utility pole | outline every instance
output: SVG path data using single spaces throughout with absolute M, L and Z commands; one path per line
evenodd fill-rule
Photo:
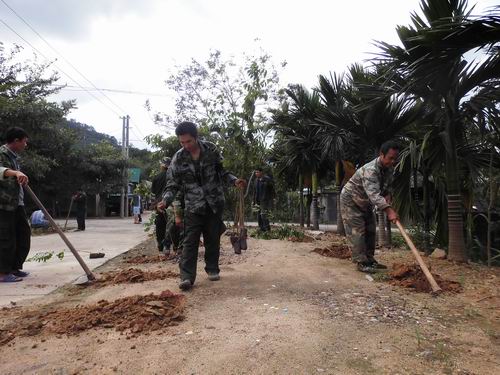
M 127 118 L 125 117 L 121 117 L 122 121 L 122 157 L 125 162 L 122 171 L 122 184 L 120 200 L 120 217 L 123 218 L 127 216 L 128 212 L 128 191 L 127 170 L 128 148 L 128 139 Z
M 126 197 L 125 203 L 126 201 L 125 217 L 129 217 L 129 212 L 128 191 L 128 170 L 129 148 L 129 122 L 130 116 L 128 115 L 124 117 L 125 125 L 126 138 L 125 149 L 125 162 L 124 175 L 125 183 L 124 182 Z

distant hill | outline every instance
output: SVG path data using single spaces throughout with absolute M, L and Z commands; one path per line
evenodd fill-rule
M 80 123 L 72 119 L 65 121 L 64 125 L 75 131 L 78 137 L 77 142 L 78 146 L 84 147 L 91 144 L 95 144 L 100 142 L 104 140 L 109 142 L 117 147 L 120 147 L 116 138 L 107 134 L 98 132 L 91 126 L 83 123 Z

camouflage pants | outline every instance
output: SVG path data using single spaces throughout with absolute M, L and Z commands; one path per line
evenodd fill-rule
M 376 222 L 374 213 L 372 208 L 370 206 L 366 211 L 362 210 L 349 198 L 341 195 L 341 213 L 347 237 L 350 243 L 352 251 L 352 261 L 356 263 L 361 262 L 369 262 L 374 260 L 374 255 L 376 240 Z

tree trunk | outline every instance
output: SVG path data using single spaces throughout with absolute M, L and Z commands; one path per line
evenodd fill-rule
M 341 213 L 340 195 L 342 187 L 341 185 L 342 183 L 340 176 L 341 171 L 340 168 L 341 163 L 340 161 L 336 161 L 335 171 L 336 181 L 336 190 L 337 194 L 336 198 L 337 214 L 337 223 L 336 221 L 337 229 L 337 234 L 341 236 L 345 236 L 346 235 Z
M 467 260 L 466 256 L 463 230 L 462 203 L 461 196 L 454 194 L 448 194 L 448 216 L 449 238 L 448 259 L 459 262 L 464 262 Z
M 308 188 L 308 192 L 306 198 L 306 225 L 308 229 L 311 225 L 311 211 L 312 197 L 311 190 L 312 189 Z
M 386 247 L 387 243 L 386 234 L 385 235 L 387 225 L 386 224 L 386 216 L 384 211 L 382 210 L 377 210 L 378 222 L 378 229 L 377 233 L 378 245 L 381 247 Z
M 319 230 L 319 217 L 318 196 L 318 182 L 317 173 L 313 171 L 312 178 L 312 196 L 313 194 L 312 201 L 312 215 L 313 229 L 315 230 Z
M 498 189 L 498 185 L 496 180 L 493 174 L 492 163 L 493 165 L 493 149 L 490 156 L 489 175 L 490 182 L 489 191 L 489 202 L 487 210 L 487 241 L 486 245 L 487 259 L 487 263 L 490 268 L 492 264 L 491 244 L 493 242 L 491 241 L 492 229 L 492 223 L 491 212 L 495 205 Z
M 96 193 L 95 200 L 95 216 L 97 217 L 101 217 L 100 212 L 101 214 L 100 205 L 100 194 L 98 193 Z
M 390 248 L 391 246 L 392 248 L 392 232 L 391 223 L 386 217 L 386 235 L 385 237 L 387 242 L 386 243 L 386 247 Z
M 463 213 L 459 179 L 458 160 L 456 152 L 455 131 L 455 127 L 451 120 L 451 115 L 446 122 L 446 130 L 442 135 L 445 144 L 446 152 L 447 191 L 448 205 L 448 228 L 449 232 L 448 251 L 448 259 L 453 261 L 462 262 L 466 262 L 467 259 L 465 245 L 463 229 Z
M 299 173 L 299 213 L 300 227 L 304 227 L 304 201 L 303 192 L 304 188 L 303 179 L 303 175 Z
M 428 256 L 432 253 L 431 249 L 430 238 L 430 199 L 429 192 L 428 173 L 427 169 L 424 165 L 423 170 L 423 217 L 424 221 L 423 225 L 424 235 L 423 241 L 424 251 Z

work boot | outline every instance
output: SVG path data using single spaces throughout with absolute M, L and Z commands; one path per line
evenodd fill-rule
M 376 268 L 373 267 L 371 263 L 367 262 L 359 262 L 358 261 L 357 266 L 358 271 L 366 273 L 375 273 L 377 272 Z
M 179 288 L 184 291 L 190 290 L 191 289 L 193 285 L 191 281 L 188 279 L 184 279 L 186 280 L 182 280 L 179 284 Z
M 211 281 L 216 281 L 220 280 L 220 276 L 219 273 L 208 273 L 208 279 Z
M 387 266 L 383 264 L 379 263 L 374 259 L 373 259 L 371 260 L 370 261 L 371 267 L 374 268 L 378 270 L 383 270 L 387 269 Z

